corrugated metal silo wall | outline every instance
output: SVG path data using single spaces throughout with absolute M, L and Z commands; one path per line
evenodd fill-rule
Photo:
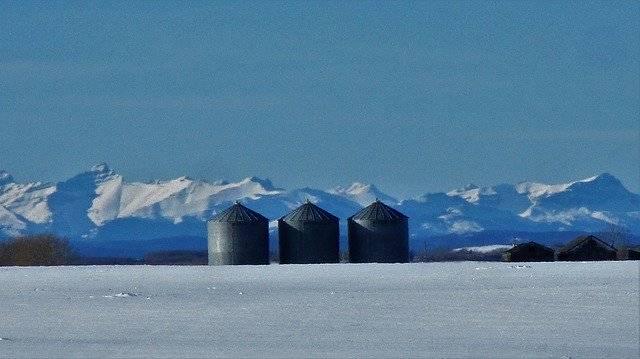
M 269 264 L 269 242 L 268 223 L 264 222 L 252 222 L 248 223 L 236 222 L 208 222 L 208 243 L 209 265 L 235 265 L 258 264 Z
M 339 262 L 339 226 L 337 222 L 293 221 L 289 222 L 282 220 L 278 221 L 280 264 L 287 264 L 322 263 L 335 263 Z
M 349 219 L 348 224 L 349 260 L 353 263 L 368 263 L 372 262 L 383 263 L 405 263 L 409 261 L 408 224 L 408 219 L 389 221 L 363 220 L 357 220 Z

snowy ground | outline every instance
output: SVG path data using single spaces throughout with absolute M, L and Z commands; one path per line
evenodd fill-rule
M 214 357 L 480 357 L 637 357 L 640 353 L 640 262 L 618 262 L 517 264 L 476 262 L 393 265 L 335 265 L 232 267 L 176 267 L 120 266 L 29 268 L 0 268 L 0 357 Z

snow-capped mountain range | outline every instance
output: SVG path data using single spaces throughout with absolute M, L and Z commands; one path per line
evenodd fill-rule
M 57 183 L 18 183 L 6 172 L 0 170 L 0 237 L 46 232 L 84 241 L 143 240 L 181 236 L 206 237 L 206 230 L 204 222 L 236 200 L 241 201 L 274 221 L 308 199 L 340 217 L 344 225 L 347 217 L 377 198 L 395 207 L 410 217 L 410 230 L 412 238 L 425 238 L 444 235 L 464 235 L 485 231 L 516 231 L 535 232 L 558 231 L 598 231 L 610 224 L 628 228 L 634 234 L 640 233 L 640 195 L 628 191 L 616 177 L 606 173 L 579 181 L 552 185 L 524 182 L 515 185 L 503 184 L 492 187 L 480 187 L 472 185 L 445 193 L 428 193 L 413 199 L 398 201 L 371 185 L 359 183 L 327 190 L 306 188 L 290 190 L 275 187 L 269 180 L 252 177 L 236 182 L 209 182 L 182 177 L 173 180 L 149 182 L 127 182 L 105 164 L 101 164 L 66 181 Z

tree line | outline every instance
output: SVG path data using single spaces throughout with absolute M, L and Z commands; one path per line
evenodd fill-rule
M 56 237 L 52 235 L 36 235 L 32 236 L 25 236 L 13 238 L 0 243 L 0 266 L 52 266 L 67 265 L 71 264 L 77 257 L 67 239 Z

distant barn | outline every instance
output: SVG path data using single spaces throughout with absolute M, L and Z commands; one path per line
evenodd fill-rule
M 519 244 L 508 250 L 504 254 L 503 259 L 508 262 L 549 262 L 554 261 L 555 254 L 554 250 L 550 248 L 535 242 L 524 243 Z
M 578 237 L 570 242 L 559 250 L 557 258 L 560 261 L 588 261 L 611 260 L 617 260 L 617 250 L 611 245 L 592 235 L 587 235 Z
M 628 249 L 623 249 L 618 252 L 618 259 L 623 260 L 640 260 L 640 248 L 633 249 L 631 248 L 626 248 Z

